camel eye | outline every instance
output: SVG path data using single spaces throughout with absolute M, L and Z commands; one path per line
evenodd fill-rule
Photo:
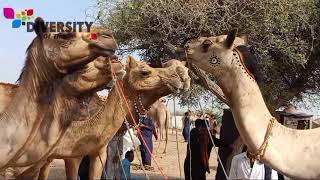
M 207 39 L 203 41 L 202 46 L 203 49 L 206 50 L 213 44 L 209 39 Z
M 61 32 L 55 35 L 55 39 L 65 39 L 66 40 L 71 39 L 77 36 L 75 35 L 77 34 L 70 32 Z
M 144 69 L 141 71 L 142 76 L 147 76 L 151 74 L 151 71 Z

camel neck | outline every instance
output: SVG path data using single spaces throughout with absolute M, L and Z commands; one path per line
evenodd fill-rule
M 18 87 L 18 88 L 12 100 L 0 115 L 0 131 L 4 134 L 3 138 L 0 138 L 0 142 L 5 148 L 1 148 L 1 154 L 6 154 L 7 156 L 1 161 L 0 166 L 1 167 L 6 164 L 11 160 L 15 158 L 21 154 L 24 147 L 32 140 L 38 129 L 41 121 L 44 117 L 47 108 L 44 106 L 40 106 L 38 102 L 34 96 L 30 96 L 22 87 Z
M 217 76 L 218 84 L 220 86 L 230 102 L 235 123 L 242 139 L 248 147 L 251 152 L 255 152 L 263 143 L 269 121 L 272 117 L 265 104 L 261 93 L 257 84 L 248 74 L 244 72 L 246 70 L 240 65 L 236 63 L 233 68 L 225 73 L 225 76 Z M 318 154 L 320 151 L 320 143 L 316 140 L 320 138 L 320 133 L 319 129 L 305 130 L 296 130 L 287 128 L 276 122 L 273 126 L 266 150 L 262 161 L 277 171 L 287 176 L 297 179 L 320 179 L 320 174 L 319 170 L 320 164 Z
M 257 84 L 253 77 L 247 71 L 241 62 L 239 62 L 234 59 L 233 61 L 234 65 L 224 76 L 219 76 L 218 83 L 229 100 L 234 119 L 238 129 L 244 141 L 248 146 L 251 151 L 255 151 L 259 148 L 263 141 L 269 119 L 272 117 L 267 108 L 261 93 Z

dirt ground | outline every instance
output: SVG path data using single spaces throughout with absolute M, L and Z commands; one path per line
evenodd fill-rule
M 172 132 L 172 130 L 169 130 L 169 137 L 168 146 L 166 154 L 163 154 L 164 146 L 164 141 L 154 141 L 154 154 L 157 160 L 165 175 L 170 179 L 180 179 L 180 174 L 178 162 L 178 157 L 180 156 L 181 175 L 184 179 L 183 165 L 186 154 L 187 147 L 187 143 L 184 142 L 181 131 L 178 131 L 178 140 L 179 152 L 178 154 L 175 132 Z M 55 160 L 52 164 L 49 179 L 65 179 L 64 164 L 63 160 Z M 216 173 L 217 163 L 217 157 L 214 150 L 212 150 L 209 163 L 210 163 L 210 169 L 211 173 L 207 175 L 207 179 L 214 179 Z M 154 161 L 151 166 L 155 167 L 153 171 L 146 171 L 146 172 L 150 179 L 163 179 L 163 178 Z M 146 179 L 144 172 L 141 170 L 137 170 L 136 166 L 131 168 L 132 174 L 135 179 Z M 136 153 L 135 158 L 133 164 L 137 165 L 140 164 Z

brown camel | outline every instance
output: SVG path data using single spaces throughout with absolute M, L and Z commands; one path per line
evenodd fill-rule
M 166 103 L 166 100 L 163 98 L 161 98 L 153 104 L 148 112 L 148 115 L 156 122 L 160 136 L 160 143 L 163 138 L 165 134 L 165 147 L 163 153 L 166 153 L 168 138 L 168 127 L 170 116 L 170 112 L 165 103 Z
M 78 168 L 81 160 L 84 156 L 89 155 L 90 159 L 90 166 L 89 179 L 99 179 L 102 172 L 102 167 L 99 155 L 104 163 L 106 159 L 106 146 L 111 139 L 123 124 L 125 117 L 132 125 L 133 122 L 129 115 L 129 111 L 132 112 L 137 123 L 138 121 L 138 115 L 136 111 L 141 112 L 144 107 L 146 108 L 150 106 L 161 97 L 165 96 L 179 89 L 189 89 L 190 81 L 187 68 L 176 65 L 169 66 L 165 68 L 152 68 L 143 62 L 139 62 L 129 57 L 126 70 L 127 72 L 122 82 L 122 88 L 129 104 L 129 110 L 128 109 L 117 92 L 117 88 L 113 87 L 106 100 L 102 100 L 97 96 L 92 96 L 92 106 L 97 106 L 101 107 L 99 111 L 85 121 L 76 121 L 72 122 L 71 127 L 67 130 L 66 134 L 59 143 L 50 157 L 52 159 L 65 159 L 67 175 L 68 179 L 77 179 Z M 42 168 L 41 179 L 45 178 L 48 174 L 47 167 Z M 136 102 L 138 106 L 136 110 L 134 106 Z M 183 75 L 181 69 L 186 69 Z M 180 73 L 177 72 L 178 68 Z
M 74 73 L 68 75 L 64 77 L 63 81 L 60 85 L 59 91 L 67 91 L 74 96 L 77 100 L 77 105 L 73 105 L 80 109 L 80 112 L 76 115 L 78 119 L 75 120 L 82 120 L 93 114 L 97 112 L 99 108 L 95 106 L 88 106 L 82 105 L 87 102 L 87 97 L 91 95 L 105 86 L 109 82 L 112 80 L 110 64 L 105 58 L 99 57 L 94 61 L 88 64 L 85 68 Z M 0 94 L 6 94 L 11 96 L 0 96 L 1 102 L 6 102 L 9 104 L 13 97 L 16 89 L 18 88 L 18 85 L 0 83 Z M 117 76 L 122 76 L 124 73 L 123 66 L 119 63 L 112 63 L 112 67 L 114 71 Z M 31 166 L 26 166 L 28 167 L 9 169 L 14 172 L 14 176 L 17 176 Z M 22 179 L 30 179 L 35 175 L 31 173 L 25 173 Z M 5 107 L 4 103 L 0 104 L 0 109 L 4 109 Z M 39 164 L 44 163 L 40 162 Z
M 230 103 L 230 107 L 235 120 L 235 123 L 242 139 L 247 146 L 250 153 L 253 158 L 258 159 L 272 168 L 293 179 L 320 179 L 320 173 L 319 169 L 320 165 L 319 155 L 320 151 L 320 129 L 304 130 L 300 130 L 290 129 L 278 123 L 268 110 L 265 103 L 256 81 L 259 76 L 255 76 L 257 72 L 254 64 L 253 57 L 246 47 L 242 46 L 235 46 L 234 41 L 236 39 L 236 31 L 231 31 L 223 41 L 219 41 L 214 37 L 204 37 L 194 40 L 187 44 L 189 61 L 208 73 L 213 75 Z
M 10 102 L 5 108 L 0 115 L 0 128 L 1 132 L 0 141 L 0 168 L 12 166 L 24 166 L 38 161 L 46 151 L 50 149 L 56 143 L 70 123 L 71 118 L 69 118 L 76 109 L 63 100 L 69 95 L 61 91 L 56 91 L 59 83 L 66 74 L 70 71 L 85 65 L 99 56 L 108 56 L 112 55 L 117 47 L 116 43 L 111 35 L 106 33 L 101 32 L 97 33 L 97 39 L 89 39 L 90 33 L 61 33 L 55 34 L 46 32 L 46 27 L 44 21 L 40 18 L 36 18 L 34 28 L 37 35 L 28 48 L 26 62 L 19 79 L 19 86 L 16 90 L 15 94 Z M 40 132 L 43 138 L 36 146 L 32 145 L 35 137 Z M 45 128 L 40 131 L 40 127 Z

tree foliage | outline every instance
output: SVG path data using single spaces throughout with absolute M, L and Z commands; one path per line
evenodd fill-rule
M 318 0 L 270 0 L 266 1 L 254 0 L 165 0 L 128 0 L 124 1 L 98 0 L 98 17 L 100 24 L 113 30 L 118 41 L 122 48 L 122 53 L 139 51 L 145 60 L 155 63 L 173 58 L 185 58 L 180 54 L 175 54 L 168 48 L 167 43 L 176 46 L 180 46 L 189 39 L 200 36 L 208 36 L 224 34 L 229 30 L 237 28 L 241 34 L 247 34 L 251 51 L 258 59 L 264 78 L 264 82 L 261 88 L 267 103 L 271 109 L 276 109 L 294 98 L 299 98 L 301 94 L 319 93 L 320 71 L 320 6 Z

